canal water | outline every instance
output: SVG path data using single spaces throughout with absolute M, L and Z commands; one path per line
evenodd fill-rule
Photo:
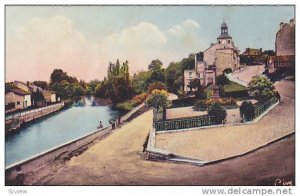
M 71 108 L 64 110 L 38 121 L 31 123 L 14 135 L 6 136 L 5 145 L 5 162 L 6 166 L 23 160 L 57 146 L 92 132 L 96 130 L 101 120 L 104 127 L 109 126 L 109 120 L 118 118 L 120 114 L 118 111 L 114 110 L 109 106 L 92 106 L 92 99 L 85 98 L 85 105 L 78 107 L 72 106 Z

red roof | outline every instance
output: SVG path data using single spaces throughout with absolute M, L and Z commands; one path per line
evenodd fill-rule
M 273 61 L 274 63 L 289 62 L 294 62 L 295 60 L 295 55 L 284 55 L 280 56 L 270 56 L 268 57 L 268 61 Z

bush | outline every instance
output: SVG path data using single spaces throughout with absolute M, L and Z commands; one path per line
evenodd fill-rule
M 119 111 L 124 112 L 126 113 L 133 109 L 134 107 L 134 105 L 129 101 L 124 101 L 126 102 L 119 103 L 115 106 L 117 110 L 121 110 Z
M 213 117 L 214 122 L 218 124 L 221 124 L 224 119 L 226 118 L 227 114 L 226 110 L 218 103 L 213 103 L 212 105 L 208 107 L 208 115 Z
M 219 85 L 225 85 L 230 83 L 229 79 L 223 74 L 216 77 L 216 84 Z
M 219 104 L 223 106 L 228 105 L 236 105 L 236 101 L 235 99 L 230 97 L 231 98 L 219 98 L 215 99 L 211 98 L 203 100 L 198 100 L 194 105 L 194 110 L 203 111 L 205 107 L 206 108 L 213 104 Z
M 137 95 L 132 98 L 131 103 L 136 106 L 137 105 L 141 104 L 145 99 L 146 101 L 146 98 L 150 95 L 147 93 L 142 93 L 138 95 Z
M 230 74 L 228 73 L 232 73 L 232 69 L 231 68 L 228 68 L 224 69 L 223 73 Z
M 149 85 L 148 88 L 148 92 L 150 93 L 154 90 L 156 89 L 161 90 L 166 90 L 167 92 L 167 85 L 166 87 L 165 83 L 158 81 L 159 82 L 154 82 Z
M 243 118 L 244 115 L 244 119 L 247 121 L 252 120 L 255 116 L 255 109 L 253 105 L 250 101 L 245 101 L 241 104 L 240 109 L 240 114 Z

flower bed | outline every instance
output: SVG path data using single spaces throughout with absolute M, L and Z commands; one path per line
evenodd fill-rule
M 203 100 L 198 100 L 194 105 L 194 110 L 198 111 L 202 111 L 206 110 L 208 106 L 215 103 L 219 103 L 220 105 L 225 106 L 230 108 L 236 106 L 236 99 L 229 97 L 231 98 L 219 98 L 215 99 L 211 98 Z

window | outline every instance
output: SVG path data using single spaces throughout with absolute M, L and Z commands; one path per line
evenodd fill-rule
M 20 105 L 20 102 L 18 100 L 17 105 Z
M 192 72 L 189 72 L 189 78 L 192 78 Z
M 226 41 L 230 44 L 230 40 Z
M 221 44 L 221 41 L 218 41 L 219 44 Z

